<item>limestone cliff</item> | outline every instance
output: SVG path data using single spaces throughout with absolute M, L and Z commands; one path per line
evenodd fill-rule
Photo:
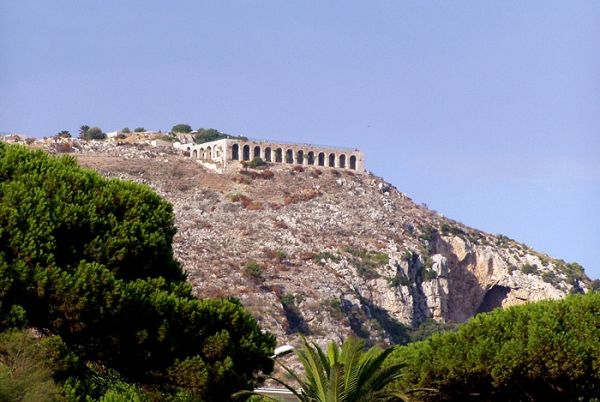
M 176 255 L 183 263 L 198 296 L 233 296 L 241 299 L 263 326 L 276 334 L 282 343 L 302 332 L 313 338 L 336 338 L 353 333 L 373 341 L 402 342 L 406 337 L 406 327 L 415 328 L 432 320 L 443 323 L 461 322 L 479 312 L 502 306 L 549 298 L 560 298 L 573 291 L 584 291 L 589 280 L 578 265 L 556 260 L 508 238 L 483 232 L 446 218 L 414 202 L 383 179 L 369 174 L 356 174 L 330 169 L 271 167 L 264 170 L 241 169 L 227 174 L 212 173 L 172 150 L 159 150 L 144 145 L 74 144 L 74 154 L 82 164 L 110 176 L 147 183 L 174 205 L 178 230 L 174 244 Z

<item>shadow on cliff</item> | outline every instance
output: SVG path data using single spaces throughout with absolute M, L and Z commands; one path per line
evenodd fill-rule
M 441 254 L 447 259 L 448 267 L 448 276 L 447 317 L 445 317 L 448 321 L 456 323 L 462 323 L 479 312 L 482 307 L 488 311 L 501 305 L 502 298 L 509 292 L 493 288 L 487 291 L 481 286 L 477 277 L 470 269 L 475 269 L 478 263 L 476 253 L 472 250 L 467 253 L 463 260 L 459 260 L 452 251 L 450 245 L 437 234 L 436 237 L 431 243 L 431 252 Z
M 390 338 L 393 344 L 406 344 L 409 340 L 408 328 L 389 314 L 386 310 L 372 303 L 372 301 L 366 299 L 359 295 L 357 295 L 367 315 L 376 321 L 383 329 Z

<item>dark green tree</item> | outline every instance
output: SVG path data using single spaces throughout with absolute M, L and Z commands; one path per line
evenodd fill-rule
M 247 140 L 247 137 L 239 136 L 234 136 L 229 134 L 223 133 L 215 129 L 211 128 L 205 129 L 200 127 L 194 135 L 194 141 L 197 143 L 203 143 L 223 139 L 227 138 L 243 140 Z
M 83 139 L 85 136 L 87 132 L 90 128 L 90 126 L 86 125 L 82 125 L 79 129 L 79 138 Z
M 147 130 L 143 127 L 138 127 L 134 129 L 134 132 L 138 133 L 140 132 L 144 132 Z
M 194 297 L 179 263 L 173 258 L 172 241 L 175 231 L 172 208 L 147 187 L 131 182 L 103 179 L 96 173 L 79 168 L 72 157 L 55 158 L 45 153 L 0 143 L 0 330 L 22 327 L 34 327 L 43 334 L 59 336 L 66 346 L 84 365 L 73 365 L 69 376 L 84 383 L 82 392 L 100 395 L 104 392 L 84 384 L 91 378 L 114 370 L 125 382 L 138 383 L 163 394 L 187 393 L 205 401 L 226 401 L 232 392 L 253 386 L 259 371 L 269 372 L 273 367 L 269 357 L 274 346 L 274 336 L 261 332 L 256 322 L 235 299 L 199 300 Z M 207 374 L 196 378 L 189 373 Z
M 126 127 L 122 129 L 121 132 L 122 133 L 127 134 L 131 133 L 130 129 L 127 127 Z
M 171 132 L 176 133 L 190 133 L 192 130 L 191 126 L 187 124 L 180 123 L 172 127 Z
M 98 127 L 91 127 L 84 133 L 82 138 L 86 140 L 102 140 L 106 139 L 106 134 Z
M 591 401 L 600 396 L 600 294 L 591 292 L 585 295 L 574 295 L 559 301 L 547 301 L 480 314 L 453 332 L 437 334 L 426 340 L 398 348 L 391 358 L 395 362 L 401 362 L 407 364 L 398 386 L 402 389 L 428 387 L 440 390 L 434 397 L 424 395 L 421 400 L 450 401 L 547 401 L 551 400 L 570 401 Z

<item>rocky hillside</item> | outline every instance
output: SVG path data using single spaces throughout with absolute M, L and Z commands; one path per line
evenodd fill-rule
M 107 176 L 138 181 L 149 185 L 173 204 L 178 228 L 174 247 L 199 297 L 232 296 L 239 298 L 263 326 L 277 335 L 281 343 L 302 333 L 316 339 L 335 339 L 352 333 L 370 340 L 390 343 L 406 341 L 407 329 L 439 323 L 459 323 L 479 312 L 502 306 L 549 298 L 560 298 L 573 291 L 584 291 L 590 282 L 580 266 L 551 258 L 511 239 L 470 228 L 417 204 L 383 179 L 370 174 L 358 174 L 326 168 L 271 167 L 261 170 L 244 169 L 221 175 L 210 172 L 171 149 L 157 149 L 144 144 L 97 143 L 44 145 L 52 151 L 70 151 L 82 165 L 96 170 Z

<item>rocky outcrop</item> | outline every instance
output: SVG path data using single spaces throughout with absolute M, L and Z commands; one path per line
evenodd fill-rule
M 433 321 L 441 323 L 462 322 L 479 312 L 529 301 L 562 297 L 570 292 L 584 291 L 589 281 L 579 266 L 551 258 L 505 237 L 475 230 L 417 204 L 384 180 L 369 174 L 354 174 L 333 169 L 272 166 L 265 171 L 241 169 L 233 173 L 215 174 L 170 150 L 157 150 L 141 144 L 77 143 L 71 149 L 82 165 L 95 169 L 107 176 L 133 180 L 148 184 L 173 204 L 178 228 L 174 246 L 176 255 L 182 262 L 199 297 L 232 296 L 239 298 L 263 326 L 276 334 L 283 343 L 302 333 L 314 339 L 337 339 L 353 333 L 373 341 L 402 342 L 410 329 Z

